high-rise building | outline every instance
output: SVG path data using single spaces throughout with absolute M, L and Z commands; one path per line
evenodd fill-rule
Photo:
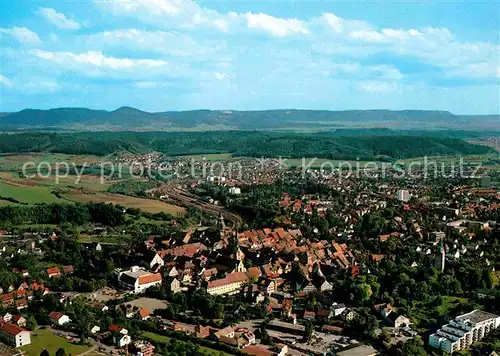
M 474 310 L 472 312 L 459 316 L 452 320 L 447 324 L 443 326 L 433 334 L 429 336 L 429 345 L 433 347 L 438 348 L 447 353 L 453 353 L 468 348 L 475 342 L 481 339 L 490 332 L 500 326 L 500 316 L 489 313 L 479 310 Z

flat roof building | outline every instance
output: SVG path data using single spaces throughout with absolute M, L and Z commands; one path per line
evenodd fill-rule
M 475 342 L 480 340 L 490 332 L 500 326 L 500 316 L 479 310 L 475 310 L 469 313 L 461 315 L 452 320 L 443 326 L 433 334 L 429 336 L 429 345 L 433 347 L 438 348 L 448 353 L 456 352 L 468 348 Z

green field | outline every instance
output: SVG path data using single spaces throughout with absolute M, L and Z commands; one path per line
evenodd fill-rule
M 162 342 L 163 343 L 167 343 L 172 339 L 166 336 L 155 334 L 151 332 L 145 332 L 141 334 L 141 336 L 152 341 Z M 216 350 L 203 346 L 199 346 L 202 352 L 202 355 L 207 356 L 231 356 L 231 354 L 222 351 Z
M 42 186 L 35 186 L 31 187 L 27 186 L 17 186 L 10 184 L 5 183 L 0 180 L 0 197 L 7 198 L 11 198 L 16 200 L 22 203 L 32 204 L 41 203 L 51 203 L 64 202 L 60 199 L 55 196 L 56 195 L 51 194 L 51 190 L 46 188 Z
M 60 348 L 64 349 L 67 355 L 71 354 L 71 355 L 75 356 L 85 352 L 90 349 L 88 346 L 78 345 L 73 344 L 69 342 L 65 339 L 61 337 L 55 335 L 49 330 L 39 330 L 32 333 L 31 338 L 31 344 L 20 348 L 25 352 L 26 356 L 39 356 L 41 352 L 45 348 L 49 353 L 51 355 L 55 355 L 56 351 Z

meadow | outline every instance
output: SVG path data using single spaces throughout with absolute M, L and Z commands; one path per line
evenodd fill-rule
M 81 203 L 96 202 L 110 203 L 123 206 L 130 208 L 134 208 L 151 213 L 157 213 L 164 212 L 175 216 L 179 214 L 182 215 L 185 213 L 185 209 L 182 207 L 166 203 L 158 200 L 141 198 L 134 197 L 103 192 L 95 192 L 78 189 L 72 189 L 61 193 L 61 196 L 65 199 L 69 201 Z
M 168 344 L 172 339 L 166 336 L 161 335 L 150 332 L 144 332 L 140 335 L 144 338 L 150 340 L 154 342 L 159 342 L 163 343 Z M 202 346 L 198 345 L 203 356 L 230 356 L 231 354 L 225 352 L 212 349 L 205 346 Z
M 106 192 L 110 186 L 120 181 L 112 180 L 101 181 L 101 177 L 93 172 L 81 176 L 79 182 L 77 176 L 73 175 L 57 178 L 55 176 L 45 177 L 37 175 L 33 177 L 24 177 L 21 172 L 22 165 L 26 162 L 62 162 L 66 159 L 77 164 L 85 162 L 96 162 L 95 157 L 46 154 L 22 154 L 18 155 L 0 155 L 0 206 L 15 205 L 29 205 L 45 203 L 75 203 L 100 202 L 117 204 L 129 208 L 135 208 L 151 213 L 165 212 L 173 215 L 184 214 L 185 208 L 152 199 L 140 198 Z
M 32 333 L 31 338 L 31 344 L 20 348 L 25 354 L 27 356 L 39 356 L 42 351 L 46 349 L 50 355 L 54 355 L 58 349 L 63 348 L 67 355 L 73 355 L 75 356 L 83 353 L 89 350 L 89 346 L 78 345 L 71 343 L 63 337 L 58 336 L 54 334 L 49 330 L 40 329 Z

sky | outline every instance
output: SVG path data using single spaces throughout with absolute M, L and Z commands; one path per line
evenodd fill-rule
M 0 0 L 0 112 L 15 111 L 27 108 L 83 107 L 113 110 L 125 105 L 148 111 L 211 109 L 255 110 L 288 108 L 334 110 L 367 109 L 411 109 L 444 110 L 459 114 L 500 114 L 500 1 L 358 1 L 302 1 L 265 0 L 252 1 L 134 0 L 67 0 L 47 1 L 20 0 L 14 1 Z

